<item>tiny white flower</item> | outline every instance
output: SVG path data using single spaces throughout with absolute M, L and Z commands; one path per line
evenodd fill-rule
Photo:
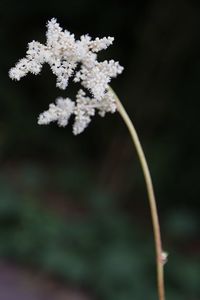
M 113 43 L 114 39 L 115 38 L 111 37 L 105 38 L 105 37 L 101 39 L 97 38 L 93 41 L 92 40 L 89 44 L 89 46 L 93 53 L 94 52 L 98 52 L 104 49 L 105 49 Z
M 29 43 L 25 58 L 21 59 L 9 72 L 10 78 L 18 81 L 29 73 L 36 75 L 40 73 L 44 62 L 50 65 L 52 72 L 56 77 L 56 86 L 63 90 L 68 86 L 69 78 L 73 76 L 73 82 L 79 82 L 86 89 L 88 90 L 92 97 L 87 96 L 85 91 L 81 90 L 77 93 L 76 100 L 58 98 L 55 104 L 50 104 L 49 109 L 40 115 L 38 119 L 38 124 L 46 124 L 57 121 L 59 126 L 66 126 L 71 115 L 74 114 L 75 120 L 73 127 L 73 134 L 80 134 L 89 124 L 96 111 L 98 111 L 99 115 L 103 116 L 108 112 L 112 113 L 116 111 L 116 106 L 114 98 L 109 89 L 108 85 L 112 78 L 123 72 L 123 67 L 113 60 L 100 62 L 97 61 L 97 53 L 111 45 L 114 41 L 114 37 L 97 38 L 93 41 L 89 35 L 82 35 L 79 40 L 76 40 L 73 34 L 66 30 L 64 32 L 57 22 L 54 18 L 47 23 L 46 44 L 44 45 L 36 41 Z M 77 69 L 78 65 L 81 68 Z
M 86 96 L 86 94 L 83 90 L 79 90 L 76 97 L 76 106 L 74 111 L 75 117 L 75 121 L 73 127 L 73 133 L 76 135 L 80 133 L 87 127 L 91 120 L 91 116 L 94 116 L 95 114 L 95 106 L 91 98 Z
M 50 104 L 48 110 L 39 115 L 38 122 L 39 125 L 45 125 L 51 123 L 49 122 L 53 122 L 57 121 L 58 125 L 62 127 L 65 127 L 68 123 L 68 121 L 70 117 L 74 112 L 75 103 L 68 98 L 65 99 L 61 98 L 57 98 L 56 101 L 56 105 L 54 104 Z

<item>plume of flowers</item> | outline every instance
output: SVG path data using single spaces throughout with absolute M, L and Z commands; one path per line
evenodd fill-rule
M 68 85 L 69 79 L 72 76 L 74 82 L 79 82 L 85 90 L 81 89 L 77 92 L 75 102 L 68 98 L 65 99 L 61 98 L 56 99 L 56 104 L 49 104 L 49 109 L 41 114 L 38 119 L 38 124 L 46 124 L 57 121 L 59 126 L 66 126 L 70 117 L 74 114 L 75 120 L 73 127 L 73 132 L 75 135 L 81 133 L 89 124 L 96 111 L 98 111 L 99 115 L 103 116 L 108 112 L 112 113 L 116 111 L 116 106 L 114 98 L 108 87 L 111 78 L 115 77 L 123 71 L 123 67 L 113 60 L 101 62 L 97 61 L 97 53 L 102 50 L 110 46 L 115 39 L 111 37 L 97 38 L 93 40 L 89 35 L 83 35 L 77 41 L 72 33 L 62 29 L 55 18 L 54 18 L 47 23 L 46 44 L 44 45 L 34 40 L 28 44 L 28 49 L 26 53 L 26 57 L 20 60 L 14 67 L 10 69 L 9 74 L 10 78 L 18 81 L 29 73 L 37 75 L 41 72 L 44 63 L 49 64 L 53 74 L 56 76 L 56 86 L 61 89 L 65 90 Z M 88 96 L 85 94 L 88 90 Z

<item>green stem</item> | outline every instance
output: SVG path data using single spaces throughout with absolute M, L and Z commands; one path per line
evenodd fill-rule
M 110 88 L 113 93 L 115 97 L 116 102 L 118 111 L 126 125 L 128 129 L 137 152 L 139 159 L 143 172 L 146 185 L 148 198 L 150 207 L 154 236 L 156 254 L 157 276 L 157 280 L 158 294 L 159 300 L 165 300 L 164 277 L 164 265 L 166 258 L 166 253 L 162 251 L 162 246 L 160 228 L 158 215 L 157 208 L 154 191 L 151 177 L 147 162 L 139 139 L 136 131 L 131 120 L 130 119 L 127 113 L 115 92 Z

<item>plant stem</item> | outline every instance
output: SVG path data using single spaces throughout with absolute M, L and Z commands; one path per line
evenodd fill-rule
M 166 253 L 162 251 L 162 246 L 160 228 L 158 215 L 157 208 L 154 191 L 151 177 L 148 165 L 139 139 L 135 128 L 127 113 L 115 92 L 110 88 L 113 93 L 115 97 L 116 102 L 118 111 L 126 125 L 128 129 L 132 139 L 133 143 L 135 146 L 143 172 L 146 185 L 151 214 L 152 222 L 153 226 L 154 238 L 156 254 L 157 276 L 157 280 L 158 294 L 159 300 L 165 300 L 164 277 L 164 265 L 166 258 Z

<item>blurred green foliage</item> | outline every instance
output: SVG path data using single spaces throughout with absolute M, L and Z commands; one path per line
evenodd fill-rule
M 119 207 L 111 194 L 96 187 L 92 189 L 87 186 L 89 182 L 94 184 L 91 178 L 85 178 L 86 187 L 79 188 L 79 197 L 82 193 L 82 199 L 76 203 L 76 210 L 70 209 L 59 218 L 60 213 L 45 208 L 39 201 L 34 198 L 34 194 L 43 188 L 48 176 L 41 169 L 27 165 L 23 170 L 18 170 L 24 185 L 24 196 L 19 195 L 15 186 L 8 183 L 5 178 L 1 177 L 0 226 L 0 255 L 8 260 L 31 266 L 73 285 L 88 290 L 95 296 L 105 299 L 156 299 L 154 252 L 151 229 L 142 228 L 138 220 L 133 221 L 132 216 L 123 210 L 119 211 Z M 200 271 L 198 266 L 200 262 L 199 257 L 188 258 L 187 252 L 181 252 L 181 243 L 189 241 L 191 237 L 196 235 L 198 230 L 198 222 L 191 214 L 179 211 L 169 214 L 166 218 L 166 232 L 174 241 L 170 247 L 169 264 L 166 265 L 166 272 L 167 292 L 169 299 L 180 299 L 184 300 L 195 299 L 200 292 L 199 281 Z M 66 183 L 64 185 L 71 193 L 71 197 L 77 194 L 76 185 L 69 181 L 72 174 L 65 174 Z M 55 185 L 59 184 L 62 191 L 62 182 L 57 175 Z M 29 179 L 25 181 L 23 177 L 26 173 Z M 71 202 L 67 198 L 65 203 Z M 148 238 L 146 232 L 150 233 Z M 79 175 L 81 179 L 81 169 Z
M 200 56 L 199 14 L 200 8 L 198 1 L 174 0 L 156 1 L 93 1 L 89 0 L 61 1 L 9 1 L 2 0 L 0 4 L 0 40 L 1 44 L 0 93 L 1 105 L 0 120 L 0 258 L 10 260 L 42 271 L 73 285 L 84 289 L 97 298 L 107 300 L 156 299 L 156 285 L 153 242 L 149 211 L 142 174 L 125 127 L 118 115 L 108 116 L 104 119 L 96 118 L 82 135 L 76 137 L 72 135 L 70 126 L 62 129 L 55 126 L 41 127 L 37 125 L 37 116 L 58 96 L 67 94 L 55 89 L 55 79 L 46 67 L 40 77 L 28 76 L 19 83 L 13 82 L 7 77 L 8 70 L 19 58 L 24 56 L 26 43 L 34 39 L 44 42 L 45 24 L 50 17 L 57 17 L 61 25 L 77 35 L 88 33 L 92 36 L 115 36 L 115 44 L 101 56 L 107 59 L 113 58 L 125 66 L 125 72 L 111 84 L 119 95 L 133 120 L 143 143 L 155 184 L 165 249 L 169 252 L 169 262 L 166 266 L 166 280 L 167 298 L 171 300 L 198 300 L 200 295 L 199 280 L 199 220 L 198 216 L 199 204 L 199 156 L 200 144 L 199 140 Z M 73 93 L 73 89 L 68 89 L 67 96 Z

